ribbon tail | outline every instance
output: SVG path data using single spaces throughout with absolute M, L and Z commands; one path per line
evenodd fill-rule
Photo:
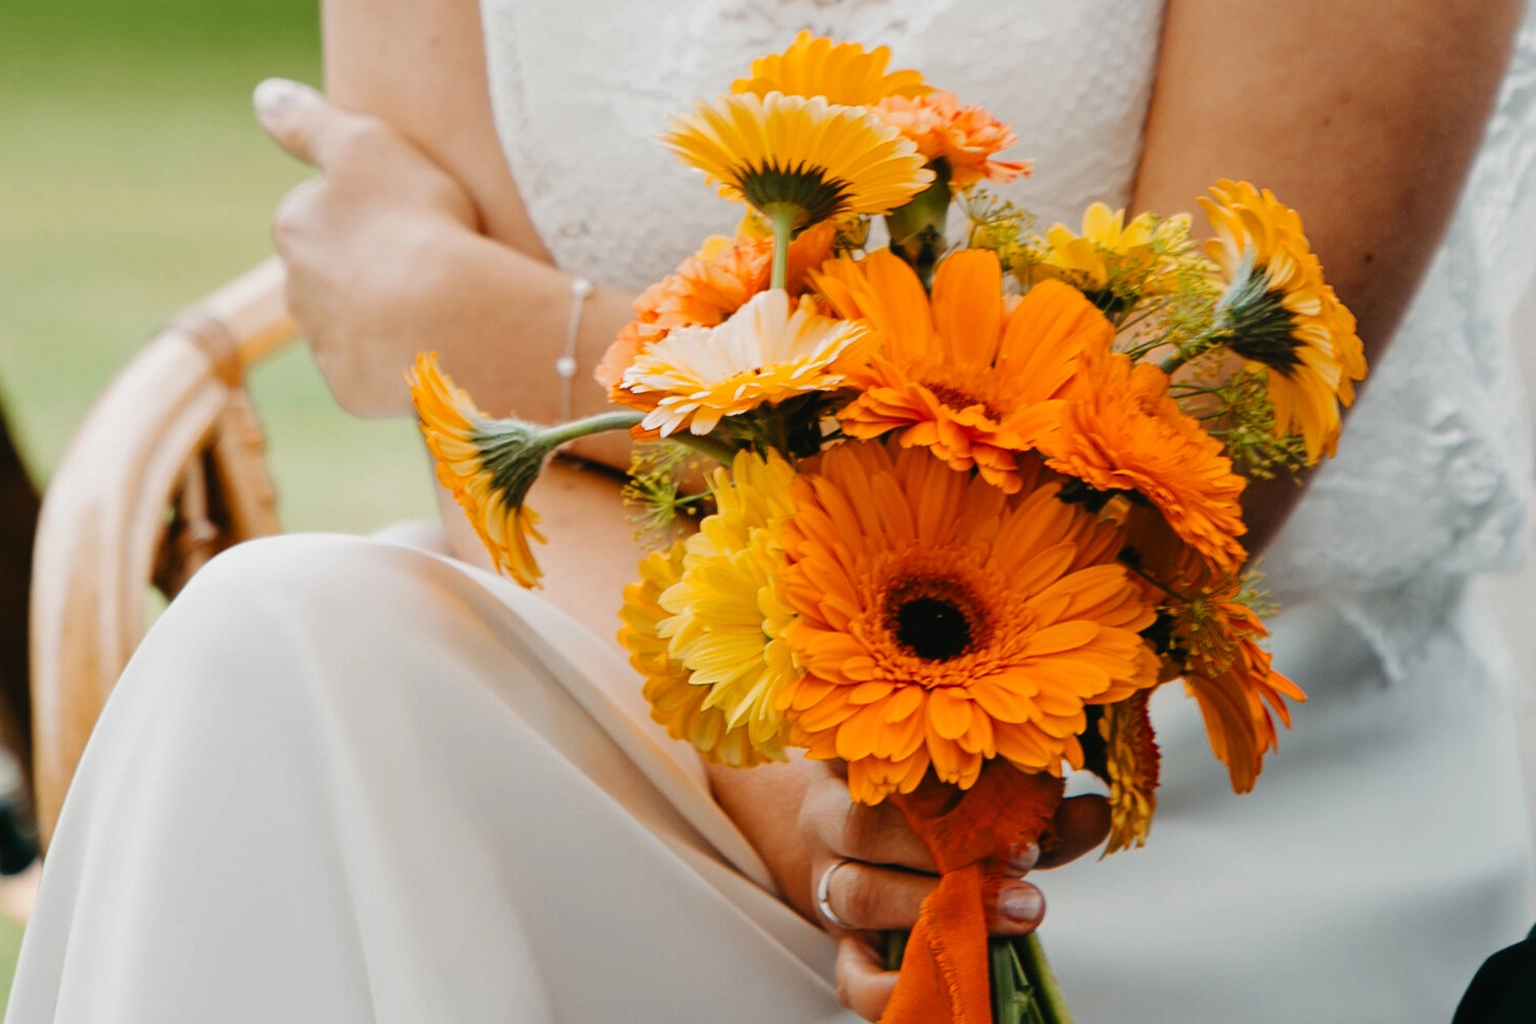
M 973 865 L 943 874 L 937 889 L 924 902 L 907 947 L 901 974 L 880 1024 L 991 1024 L 987 928 L 983 899 L 984 875 L 981 866 Z

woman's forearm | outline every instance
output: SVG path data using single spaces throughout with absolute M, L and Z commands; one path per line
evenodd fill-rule
M 1192 209 L 1194 199 L 1221 177 L 1246 179 L 1274 190 L 1281 201 L 1303 212 L 1308 235 L 1333 285 L 1358 318 L 1360 336 L 1373 363 L 1384 353 L 1449 222 L 1462 182 L 1482 136 L 1524 4 L 1519 0 L 1351 0 L 1169 0 L 1157 76 L 1135 196 L 1135 209 L 1168 212 Z M 1246 500 L 1250 551 L 1259 553 L 1279 529 L 1302 493 L 1287 480 L 1253 486 Z
M 504 159 L 494 125 L 486 77 L 479 6 L 476 0 L 325 0 L 322 4 L 327 97 L 344 110 L 377 118 L 412 145 L 467 194 L 476 214 L 467 230 L 443 230 L 443 223 L 404 223 L 393 236 L 353 232 L 362 244 L 332 255 L 332 263 L 357 267 L 359 280 L 370 266 L 392 263 L 397 280 L 381 273 L 396 298 L 388 324 L 359 306 L 350 320 L 333 317 L 334 330 L 344 332 L 353 324 L 368 335 L 344 341 L 368 356 L 345 368 L 352 394 L 347 407 L 367 415 L 403 415 L 411 411 L 401 375 L 418 350 L 435 348 L 487 411 L 547 422 L 558 418 L 563 385 L 554 368 L 563 352 L 572 309 L 571 278 L 555 269 L 531 222 Z M 590 374 L 616 333 L 632 316 L 629 296 L 600 284 L 582 308 L 575 377 L 571 380 L 573 412 L 580 416 L 605 409 L 608 400 Z M 622 438 L 599 438 L 576 445 L 578 453 L 620 467 L 627 465 L 628 445 Z M 344 186 L 360 201 L 373 181 L 364 174 L 351 174 Z M 377 290 L 356 279 L 348 284 L 364 294 Z M 388 207 L 367 211 L 370 217 L 390 216 Z

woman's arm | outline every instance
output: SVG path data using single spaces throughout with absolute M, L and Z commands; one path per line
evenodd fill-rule
M 424 347 L 440 351 L 445 369 L 473 382 L 473 394 L 489 411 L 543 421 L 557 419 L 561 384 L 553 366 L 563 350 L 571 306 L 570 277 L 554 268 L 533 227 L 503 157 L 491 113 L 477 0 L 322 0 L 328 106 L 308 96 L 263 121 L 282 145 L 323 172 L 321 178 L 295 190 L 276 215 L 277 244 L 290 269 L 290 300 L 338 402 L 359 416 L 402 415 L 411 411 L 401 374 Z M 577 415 L 604 409 L 607 398 L 589 374 L 620 327 L 633 316 L 628 293 L 600 286 L 584 305 L 572 397 Z M 627 465 L 628 446 L 621 438 L 588 442 L 582 453 L 620 467 Z
M 1493 104 L 1524 3 L 1520 0 L 1349 0 L 1168 0 L 1157 78 L 1133 208 L 1163 211 L 1192 210 L 1194 199 L 1222 177 L 1245 179 L 1272 189 L 1283 202 L 1303 212 L 1307 233 L 1331 283 L 1356 316 L 1369 359 L 1379 360 L 1403 317 L 1446 227 Z M 1250 488 L 1247 504 L 1250 550 L 1258 554 L 1273 537 L 1299 499 L 1300 489 L 1280 480 Z

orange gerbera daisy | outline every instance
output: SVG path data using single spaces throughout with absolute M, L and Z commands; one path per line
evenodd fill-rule
M 936 91 L 918 97 L 894 96 L 882 100 L 875 109 L 879 117 L 914 142 L 920 153 L 931 161 L 946 160 L 952 186 L 964 188 L 983 180 L 1005 184 L 1031 172 L 1031 162 L 994 160 L 994 155 L 1014 145 L 1018 139 L 1010 127 L 978 105 L 962 106 L 954 92 Z
M 1271 665 L 1271 656 L 1261 645 L 1269 634 L 1250 603 L 1243 576 L 1210 568 L 1198 552 L 1172 535 L 1166 525 L 1148 511 L 1133 513 L 1127 528 L 1127 545 L 1121 557 L 1134 561 L 1160 603 L 1166 678 L 1183 677 L 1189 693 L 1199 702 L 1213 754 L 1227 766 L 1235 792 L 1250 792 L 1262 768 L 1263 756 L 1279 744 L 1275 716 L 1289 728 L 1290 711 L 1282 698 L 1305 702 L 1305 693 Z
M 765 97 L 771 92 L 808 97 L 821 97 L 830 103 L 851 106 L 871 106 L 890 96 L 913 97 L 924 95 L 930 91 L 920 72 L 913 70 L 885 71 L 891 52 L 883 46 L 867 51 L 857 43 L 835 43 L 828 37 L 815 37 L 807 30 L 802 30 L 784 53 L 765 56 L 752 61 L 750 76 L 733 82 L 732 91 Z
M 754 296 L 768 287 L 773 253 L 773 239 L 769 236 L 710 237 L 697 253 L 680 263 L 675 272 L 642 293 L 633 303 L 638 317 L 623 329 L 593 374 L 600 384 L 613 391 L 625 370 L 646 346 L 659 340 L 677 327 L 710 327 L 719 325 Z M 794 298 L 802 292 L 807 271 L 819 266 L 830 257 L 836 232 L 834 224 L 825 221 L 802 232 L 789 245 L 787 291 Z
M 774 758 L 770 753 L 760 752 L 753 742 L 746 722 L 732 728 L 723 709 L 706 705 L 712 689 L 691 683 L 692 673 L 669 650 L 670 641 L 660 635 L 660 624 L 672 615 L 659 604 L 660 595 L 682 579 L 686 546 L 678 541 L 668 553 L 652 552 L 639 563 L 640 580 L 625 587 L 619 641 L 630 653 L 630 663 L 645 679 L 643 694 L 651 709 L 651 717 L 667 729 L 672 738 L 693 744 L 709 762 L 747 768 Z
M 779 700 L 810 758 L 847 760 L 850 791 L 857 802 L 876 803 L 893 792 L 911 793 L 931 765 L 940 780 L 969 789 L 987 758 L 1002 756 L 1025 771 L 1060 774 L 1063 760 L 1081 766 L 1080 734 L 1088 727 L 1084 705 L 1115 702 L 1157 682 L 1157 659 L 1140 635 L 1156 618 L 1144 590 L 1115 559 L 1120 540 L 1116 527 L 1058 499 L 1059 484 L 1039 482 L 1038 459 L 1021 472 L 1021 492 L 1011 496 L 917 451 L 892 449 L 879 442 L 851 442 L 826 451 L 816 471 L 795 479 L 795 513 L 785 526 L 787 562 L 781 577 L 782 597 L 798 616 L 785 635 L 805 673 Z
M 1367 367 L 1354 317 L 1325 282 L 1321 265 L 1304 235 L 1299 214 L 1280 203 L 1267 188 L 1261 192 L 1248 183 L 1223 180 L 1200 201 L 1217 235 L 1207 243 L 1207 250 L 1229 286 L 1217 309 L 1222 322 L 1233 334 L 1227 345 L 1253 368 L 1266 369 L 1269 397 L 1275 409 L 1277 430 L 1287 433 L 1299 432 L 1305 440 L 1309 463 L 1334 453 L 1341 428 L 1340 404 L 1348 407 L 1354 400 L 1354 382 L 1364 378 Z
M 1068 385 L 1081 352 L 1109 349 L 1114 329 L 1079 291 L 1051 281 L 1032 289 L 1010 313 L 1002 289 L 1001 267 L 994 251 L 977 249 L 954 253 L 938 265 L 931 301 L 912 267 L 885 249 L 861 261 L 833 260 L 812 275 L 812 283 L 842 317 L 866 319 L 878 334 L 882 348 L 865 369 L 852 372 L 849 379 L 863 393 L 839 414 L 845 433 L 858 438 L 875 438 L 893 430 L 903 447 L 925 447 L 956 471 L 976 468 L 989 483 L 1011 493 L 1022 487 L 1018 458 L 1055 419 L 1058 399 Z
M 1039 441 L 1052 468 L 1077 478 L 1100 492 L 1129 491 L 1140 493 L 1156 506 L 1176 533 L 1221 568 L 1236 569 L 1246 554 L 1237 537 L 1246 532 L 1239 501 L 1247 481 L 1233 471 L 1220 441 L 1212 437 L 1196 419 L 1183 413 L 1168 393 L 1169 377 L 1150 363 L 1134 364 L 1127 355 L 1099 351 L 1083 356 L 1055 429 Z
M 505 571 L 524 587 L 535 587 L 542 574 L 531 550 L 529 539 L 545 542 L 537 527 L 539 516 L 523 503 L 527 492 L 537 477 L 542 458 L 537 431 L 515 420 L 493 420 L 482 414 L 468 394 L 439 369 L 436 353 L 422 353 L 406 376 L 427 445 L 437 461 L 437 479 L 452 492 L 500 571 Z

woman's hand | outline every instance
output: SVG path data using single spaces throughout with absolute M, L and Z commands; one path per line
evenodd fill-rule
M 301 83 L 272 78 L 259 86 L 253 98 L 263 127 L 292 155 L 320 169 L 321 175 L 294 188 L 280 204 L 274 220 L 274 241 L 287 267 L 289 307 L 306 332 L 320 368 L 340 405 L 359 415 L 399 414 L 407 410 L 399 375 L 413 353 L 436 333 L 443 311 L 436 295 L 450 253 L 477 239 L 477 213 L 469 197 L 455 181 L 378 119 L 343 112 Z
M 891 995 L 898 974 L 884 969 L 883 954 L 876 944 L 880 932 L 912 929 L 922 902 L 939 884 L 931 855 L 890 802 L 871 807 L 852 803 L 844 775 L 837 764 L 802 759 L 783 766 L 766 766 L 747 771 L 711 769 L 717 799 L 762 854 L 791 904 L 802 914 L 841 939 L 836 971 L 840 999 L 851 1009 L 870 1020 L 878 1019 Z M 993 934 L 1018 935 L 1034 931 L 1043 917 L 1046 903 L 1038 888 L 1023 879 L 1030 870 L 1065 864 L 1102 843 L 1108 831 L 1108 808 L 1102 797 L 1084 796 L 1064 801 L 1054 823 L 1060 843 L 1044 855 L 1033 844 L 1014 850 L 995 868 L 1007 877 L 988 913 Z M 824 880 L 831 920 L 821 911 L 818 896 Z
M 482 407 L 497 415 L 513 412 L 527 419 L 549 423 L 557 418 L 563 383 L 553 369 L 564 348 L 572 311 L 571 278 L 546 262 L 481 234 L 478 208 L 458 181 L 380 119 L 345 112 L 303 84 L 275 78 L 260 84 L 253 99 L 263 127 L 291 154 L 318 167 L 321 176 L 296 187 L 282 202 L 275 217 L 274 239 L 287 267 L 289 307 L 309 339 L 319 367 L 340 405 L 361 416 L 406 415 L 411 409 L 402 376 L 420 350 L 438 350 L 445 368 L 467 384 Z M 633 315 L 627 294 L 599 286 L 583 306 L 577 352 L 578 375 L 571 382 L 574 413 L 581 416 L 607 407 L 606 396 L 589 374 L 620 327 Z M 588 442 L 580 453 L 618 465 L 627 465 L 627 445 L 623 439 Z

